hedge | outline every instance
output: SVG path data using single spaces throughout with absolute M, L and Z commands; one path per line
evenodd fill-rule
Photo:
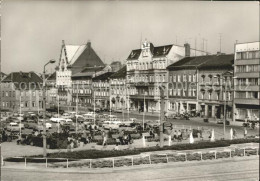
M 158 147 L 160 146 L 142 148 L 138 148 L 130 150 L 86 150 L 70 152 L 51 153 L 47 154 L 48 158 L 60 158 L 81 159 L 92 159 L 101 158 L 114 157 L 132 155 L 137 155 L 144 152 L 148 152 L 164 150 L 186 150 L 201 149 L 208 148 L 225 147 L 229 146 L 232 144 L 250 143 L 254 142 L 255 143 L 259 143 L 259 139 L 255 138 L 253 139 L 246 139 L 224 140 L 220 140 L 213 142 L 206 141 L 204 142 L 200 142 L 192 144 L 180 144 L 169 146 L 165 146 L 162 148 Z M 33 156 L 36 157 L 41 157 L 41 155 L 36 155 L 38 156 Z

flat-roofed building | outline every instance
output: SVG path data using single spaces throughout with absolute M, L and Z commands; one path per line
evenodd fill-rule
M 246 118 L 249 120 L 254 120 L 259 119 L 260 110 L 260 106 L 259 102 L 260 94 L 259 90 L 260 82 L 260 57 L 259 42 L 252 42 L 250 43 L 240 43 L 235 45 L 235 60 L 234 64 L 235 88 L 235 96 L 234 100 L 235 112 L 235 116 L 234 116 L 236 120 L 245 120 Z

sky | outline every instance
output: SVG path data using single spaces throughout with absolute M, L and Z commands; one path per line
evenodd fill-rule
M 56 65 L 48 66 L 48 72 L 52 72 L 57 64 L 60 56 L 62 39 L 67 44 L 74 44 L 79 45 L 86 44 L 89 39 L 93 48 L 103 61 L 108 64 L 114 61 L 122 61 L 123 64 L 132 50 L 140 48 L 141 41 L 147 40 L 151 42 L 156 46 L 172 44 L 182 45 L 187 42 L 190 43 L 192 48 L 203 49 L 213 54 L 221 50 L 224 53 L 233 53 L 235 42 L 241 43 L 246 42 L 259 41 L 259 2 L 212 2 L 198 1 L 194 2 L 180 1 L 75 1 L 43 1 L 3 1 L 2 4 L 1 34 L 2 38 L 1 50 L 2 72 L 7 73 L 18 71 L 34 71 L 39 73 L 43 71 L 43 66 L 48 60 L 53 59 L 57 61 Z

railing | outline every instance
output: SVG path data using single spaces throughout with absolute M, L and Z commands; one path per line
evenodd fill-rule
M 124 166 L 134 166 L 144 164 L 148 164 L 148 165 L 160 163 L 180 162 L 184 162 L 196 160 L 199 161 L 209 160 L 216 159 L 214 160 L 225 158 L 230 158 L 238 156 L 247 156 L 254 155 L 259 156 L 259 147 L 253 147 L 237 148 L 232 146 L 230 147 L 217 149 L 192 151 L 179 151 L 171 150 L 163 151 L 164 153 L 143 153 L 139 155 L 127 156 L 106 158 L 92 159 L 82 159 L 71 161 L 66 158 L 36 158 L 14 157 L 19 160 L 24 162 L 24 167 L 27 167 L 30 162 L 28 162 L 29 158 L 32 161 L 36 162 L 40 161 L 41 164 L 37 163 L 37 166 L 41 165 L 46 168 L 50 167 L 52 168 L 59 167 L 68 168 L 73 167 L 96 168 L 102 168 L 107 167 L 112 168 Z M 1 166 L 5 166 L 6 161 L 4 162 L 3 156 L 1 156 Z M 54 163 L 53 160 L 58 160 Z M 52 160 L 53 161 L 48 162 L 48 160 Z M 62 164 L 57 164 L 57 162 L 61 163 Z

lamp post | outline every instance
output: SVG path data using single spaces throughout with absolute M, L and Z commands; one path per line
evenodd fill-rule
M 159 86 L 160 92 L 160 125 L 159 129 L 160 135 L 160 147 L 162 148 L 164 145 L 163 130 L 163 122 L 165 118 L 164 111 L 165 106 L 164 101 L 164 95 L 165 87 L 163 86 Z
M 46 74 L 45 68 L 48 64 L 52 64 L 55 63 L 55 60 L 51 59 L 53 60 L 49 60 L 44 66 L 43 75 L 43 157 L 46 157 L 47 156 L 46 147 L 46 89 L 45 85 L 46 87 L 45 82 L 46 82 L 45 77 L 45 72 Z

